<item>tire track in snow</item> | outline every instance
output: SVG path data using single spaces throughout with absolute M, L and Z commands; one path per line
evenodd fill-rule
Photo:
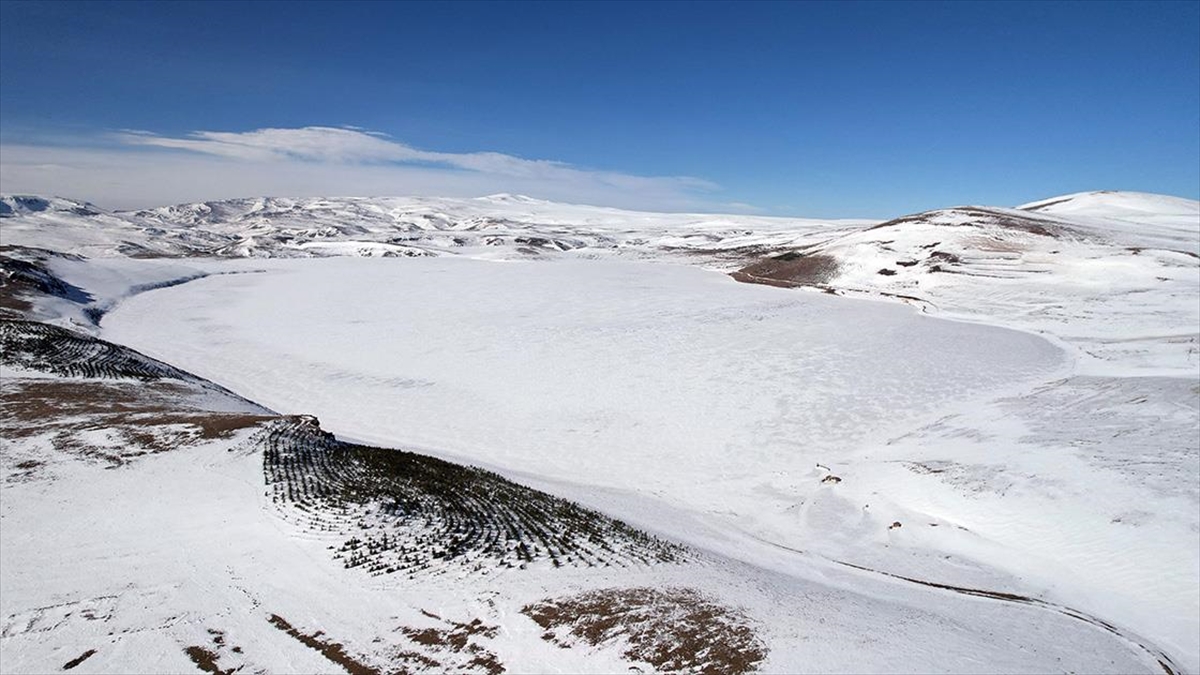
M 826 557 L 790 547 L 751 535 L 754 539 L 780 549 L 803 555 L 810 556 L 841 566 L 863 572 L 909 583 L 968 596 L 1039 608 L 1055 612 L 1096 627 L 1114 635 L 1149 655 L 1162 669 L 1166 675 L 1181 675 L 1184 671 L 1166 653 L 1135 636 L 1091 614 L 1063 605 L 1049 601 L 1007 592 L 959 586 L 915 578 Z

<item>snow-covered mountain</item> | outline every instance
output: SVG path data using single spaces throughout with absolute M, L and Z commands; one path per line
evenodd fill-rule
M 863 220 L 826 221 L 802 219 L 692 214 L 664 214 L 562 204 L 509 195 L 498 195 L 474 199 L 394 198 L 283 199 L 279 198 L 242 199 L 178 205 L 132 212 L 105 212 L 87 203 L 18 195 L 0 197 L 5 244 L 26 245 L 91 256 L 176 257 L 213 256 L 224 257 L 419 256 L 462 253 L 527 256 L 568 251 L 641 255 L 698 255 L 710 260 L 801 244 L 816 234 L 865 225 Z

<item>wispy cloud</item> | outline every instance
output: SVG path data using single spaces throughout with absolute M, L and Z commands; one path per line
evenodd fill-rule
M 268 128 L 242 132 L 196 131 L 182 138 L 167 137 L 142 131 L 120 132 L 115 137 L 127 144 L 176 149 L 250 161 L 264 161 L 290 158 L 324 162 L 359 163 L 433 161 L 440 153 L 421 152 L 401 143 L 388 140 L 382 135 L 358 129 L 313 126 L 300 128 Z
M 130 208 L 173 202 L 269 194 L 293 196 L 342 195 L 346 196 L 422 194 L 448 196 L 475 196 L 496 192 L 517 192 L 548 199 L 636 208 L 671 210 L 712 207 L 718 186 L 706 180 L 683 176 L 647 176 L 583 168 L 552 160 L 533 160 L 495 152 L 449 153 L 418 149 L 379 133 L 358 128 L 313 126 L 300 128 L 267 128 L 244 132 L 198 131 L 179 137 L 165 136 L 142 130 L 123 130 L 110 135 L 108 145 L 97 147 L 50 145 L 5 145 L 0 153 L 0 182 L 6 192 L 36 192 L 83 198 L 114 208 Z

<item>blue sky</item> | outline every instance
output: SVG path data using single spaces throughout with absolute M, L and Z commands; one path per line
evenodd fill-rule
M 479 194 L 516 191 L 544 198 L 652 209 L 744 210 L 821 217 L 881 217 L 963 203 L 1016 204 L 1057 194 L 1094 189 L 1128 189 L 1200 198 L 1200 3 L 898 3 L 364 3 L 28 3 L 0 2 L 0 189 L 76 196 L 114 207 L 261 194 Z

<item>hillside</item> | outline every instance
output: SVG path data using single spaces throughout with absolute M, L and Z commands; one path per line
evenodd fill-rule
M 1010 325 L 1058 337 L 1077 347 L 1087 358 L 1107 362 L 1093 367 L 1101 370 L 1115 366 L 1136 368 L 1143 373 L 1194 373 L 1200 366 L 1200 306 L 1185 300 L 1195 295 L 1200 269 L 1200 214 L 1197 202 L 1164 197 L 1121 193 L 1091 194 L 1043 201 L 1016 209 L 960 207 L 909 215 L 760 260 L 733 273 L 741 281 L 816 288 L 831 292 L 882 295 L 909 301 L 939 315 Z

